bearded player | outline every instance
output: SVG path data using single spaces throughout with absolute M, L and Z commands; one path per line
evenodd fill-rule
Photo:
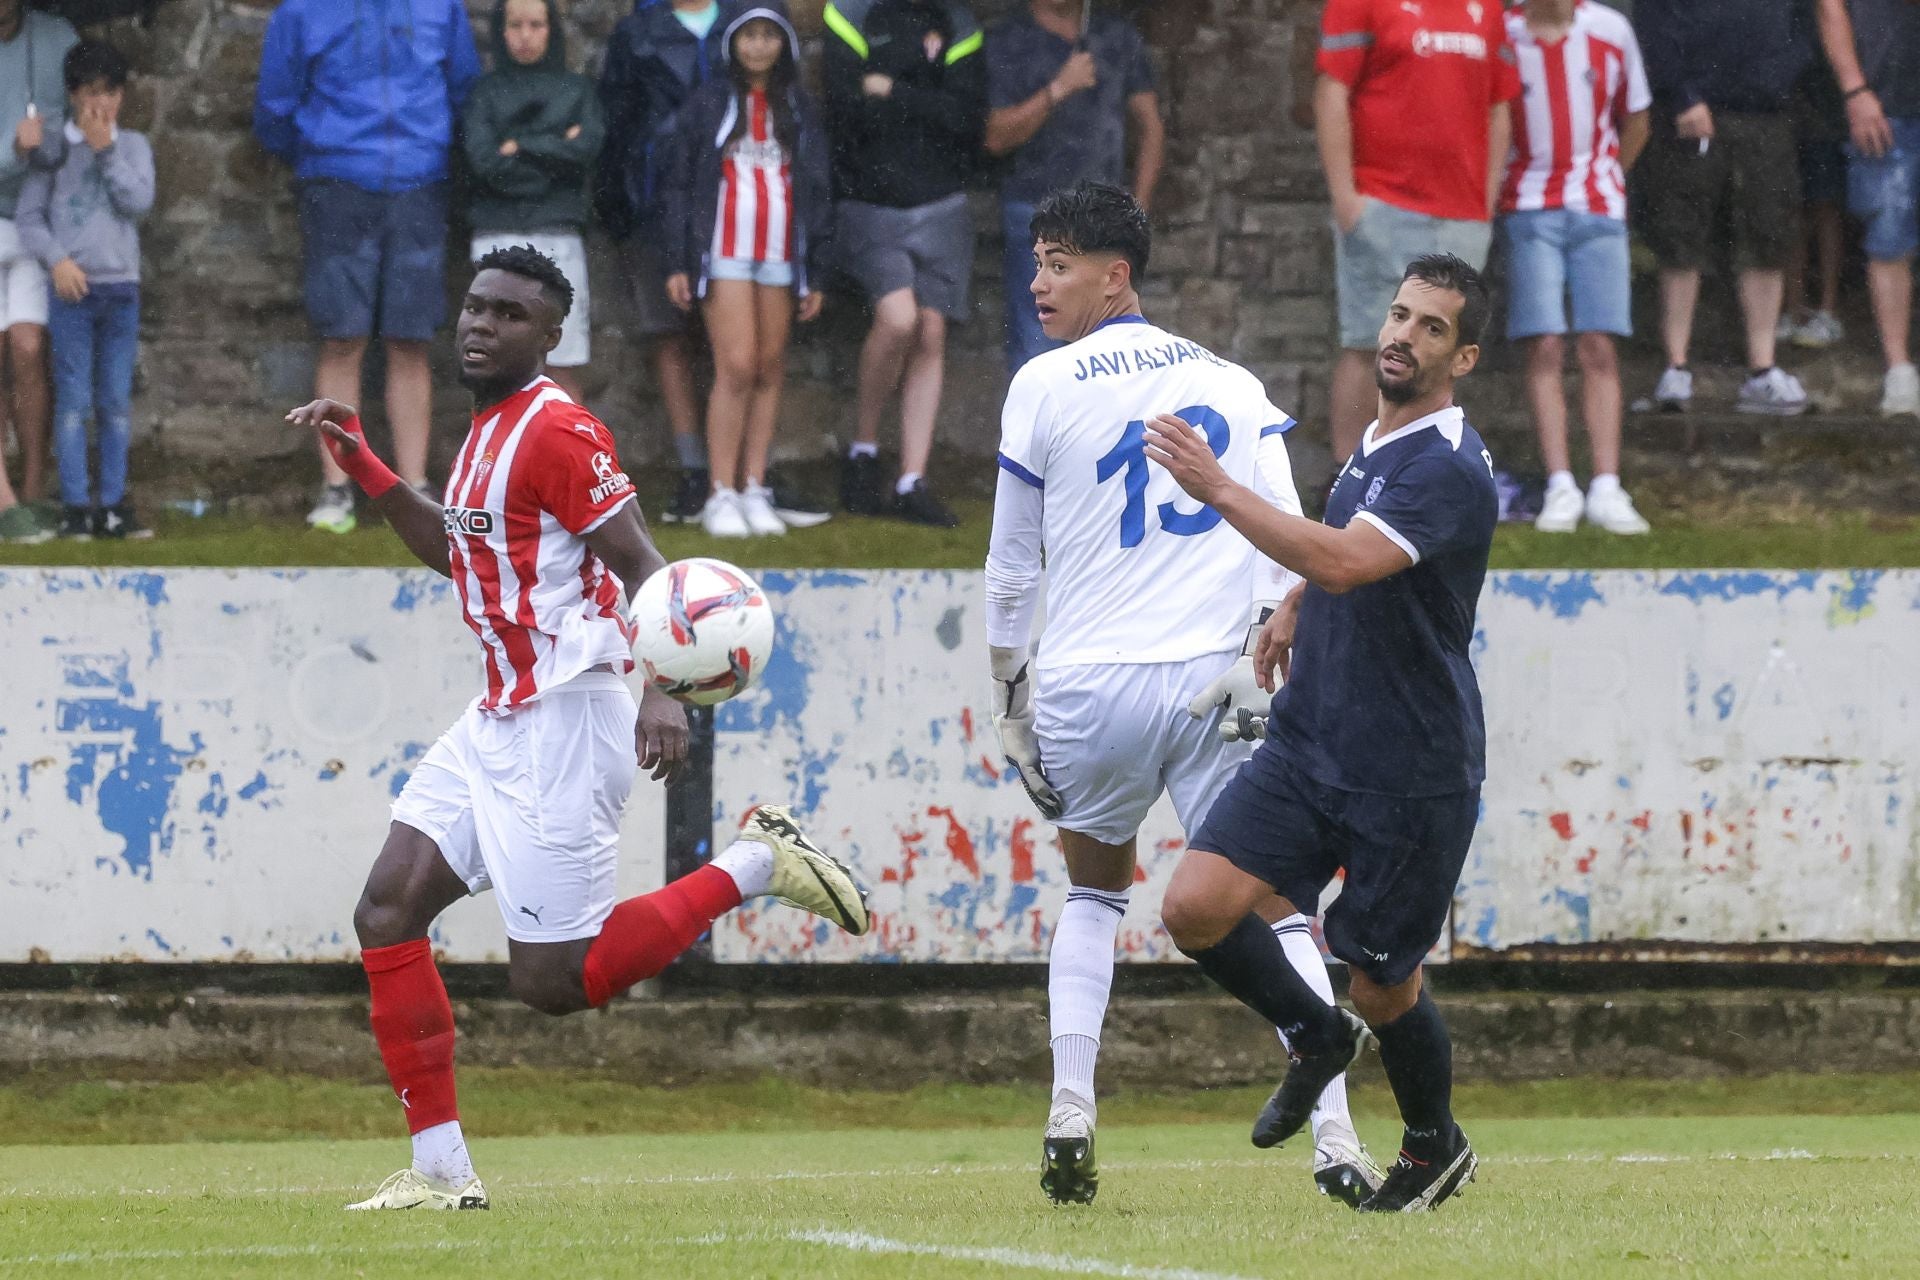
M 661 781 L 685 760 L 687 732 L 683 709 L 651 687 L 636 704 L 623 676 L 634 667 L 625 605 L 641 582 L 665 563 L 649 536 L 609 430 L 542 373 L 572 301 L 572 288 L 554 262 L 526 245 L 483 256 L 458 316 L 456 350 L 476 411 L 440 504 L 398 481 L 367 445 L 353 408 L 321 399 L 290 412 L 288 421 L 312 427 L 421 563 L 455 582 L 466 622 L 482 646 L 487 687 L 421 761 L 393 806 L 391 827 L 353 916 L 370 985 L 373 1034 L 412 1135 L 413 1162 L 349 1209 L 486 1209 L 490 1204 L 464 1141 L 455 1104 L 453 1013 L 427 939 L 433 919 L 461 897 L 493 888 L 509 940 L 510 990 L 530 1007 L 556 1015 L 597 1007 L 661 970 L 744 898 L 770 894 L 860 935 L 870 926 L 863 893 L 846 868 L 812 845 L 784 809 L 765 805 L 749 814 L 740 836 L 708 865 L 649 894 L 614 903 L 618 824 L 638 766 Z
M 1094 1071 L 1114 970 L 1116 937 L 1135 881 L 1137 829 L 1164 789 L 1189 833 L 1246 758 L 1253 712 L 1265 713 L 1249 646 L 1262 620 L 1299 585 L 1210 508 L 1187 500 L 1167 474 L 1148 465 L 1143 425 L 1174 406 L 1188 406 L 1223 465 L 1282 511 L 1300 512 L 1283 435 L 1294 419 L 1273 406 L 1255 375 L 1147 321 L 1136 289 L 1151 247 L 1147 215 L 1127 191 L 1085 181 L 1044 199 L 1031 222 L 1037 272 L 1030 288 L 1046 336 L 1072 344 L 1032 359 L 1013 379 L 1004 409 L 994 521 L 986 572 L 988 642 L 1002 747 L 1042 814 L 1057 825 L 1071 887 L 1055 929 L 1049 959 L 1049 1002 L 1055 1090 L 1043 1141 L 1042 1188 L 1056 1202 L 1090 1202 L 1096 1194 Z M 1382 1177 L 1352 1129 L 1343 1078 L 1329 1078 L 1314 1113 L 1316 1183 L 1323 1192 L 1353 1204 L 1376 1189 Z M 1306 916 L 1290 907 L 1272 912 L 1269 942 L 1332 1007 L 1333 990 Z M 1048 614 L 1037 657 L 1028 654 L 1044 555 Z

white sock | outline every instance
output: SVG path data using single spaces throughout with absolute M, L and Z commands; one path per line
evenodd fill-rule
M 1558 470 L 1550 474 L 1547 483 L 1547 491 L 1552 492 L 1563 490 L 1569 490 L 1578 491 L 1578 487 L 1573 475 L 1569 470 Z
M 1273 929 L 1293 967 L 1328 1005 L 1335 1004 L 1333 988 L 1324 960 L 1312 936 L 1310 920 L 1303 914 L 1297 913 L 1273 924 Z M 1324 1127 L 1331 1125 L 1335 1132 L 1357 1142 L 1348 1105 L 1345 1073 L 1335 1078 L 1323 1091 L 1310 1118 L 1316 1141 L 1320 1139 Z
M 768 893 L 772 878 L 774 863 L 774 852 L 770 846 L 760 841 L 741 838 L 734 841 L 712 860 L 711 864 L 723 870 L 734 880 L 743 900 Z
M 896 484 L 896 493 L 901 496 L 907 493 L 922 479 L 922 473 L 914 472 L 908 472 L 901 475 Z
M 451 1121 L 426 1128 L 412 1135 L 413 1169 L 445 1187 L 461 1189 L 474 1179 L 475 1174 L 459 1121 Z
M 848 458 L 871 457 L 878 457 L 878 443 L 856 442 L 849 446 L 847 454 Z
M 1072 888 L 1058 920 L 1049 957 L 1049 1016 L 1054 1065 L 1053 1097 L 1057 1104 L 1065 1093 L 1094 1113 L 1094 1071 L 1100 1035 L 1112 982 L 1117 931 L 1130 899 L 1130 891 L 1115 892 L 1076 886 Z
M 1621 487 L 1618 474 L 1596 474 L 1592 479 L 1588 489 L 1589 496 L 1599 496 L 1620 491 Z

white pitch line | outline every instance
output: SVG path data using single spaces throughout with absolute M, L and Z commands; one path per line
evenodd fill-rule
M 866 1253 L 915 1255 L 1056 1273 L 1113 1277 L 1117 1280 L 1247 1280 L 1235 1275 L 1182 1268 L 1162 1268 L 1114 1262 L 1072 1255 L 1028 1251 L 1012 1248 L 945 1245 L 895 1240 L 863 1233 L 820 1229 L 787 1233 L 788 1240 Z
M 285 1245 L 213 1246 L 191 1249 L 172 1249 L 77 1251 L 44 1254 L 0 1255 L 0 1268 L 69 1265 L 89 1266 L 113 1263 L 178 1261 L 201 1259 L 269 1259 L 316 1258 L 407 1252 L 448 1252 L 476 1246 L 466 1241 L 429 1241 L 369 1245 L 307 1246 Z

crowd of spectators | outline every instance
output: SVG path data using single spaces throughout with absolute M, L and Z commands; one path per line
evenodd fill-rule
M 966 191 L 982 179 L 999 187 L 1008 371 L 1049 347 L 1030 305 L 1032 207 L 1051 188 L 1089 178 L 1126 185 L 1150 208 L 1165 152 L 1161 108 L 1145 43 L 1133 25 L 1082 0 L 1036 0 L 985 30 L 961 0 L 833 0 L 825 6 L 822 65 L 810 70 L 781 0 L 640 0 L 613 31 L 597 81 L 569 70 L 559 0 L 499 0 L 486 27 L 491 69 L 484 68 L 463 0 L 282 0 L 268 24 L 255 100 L 254 133 L 293 173 L 318 396 L 357 402 L 369 341 L 383 344 L 386 414 L 402 479 L 428 490 L 429 343 L 445 322 L 447 232 L 457 190 L 474 259 L 505 243 L 533 243 L 574 283 L 576 304 L 548 369 L 578 399 L 592 353 L 586 228 L 594 220 L 617 246 L 619 293 L 651 364 L 680 475 L 665 520 L 702 523 L 716 537 L 772 535 L 829 518 L 769 475 L 791 326 L 818 316 L 829 286 L 868 312 L 838 508 L 942 527 L 956 520 L 928 482 L 950 328 L 971 316 L 974 234 Z M 1880 413 L 1920 415 L 1920 380 L 1911 357 L 1912 269 L 1920 218 L 1920 3 L 1881 0 L 1327 0 L 1322 17 L 1312 112 L 1333 215 L 1338 335 L 1327 414 L 1336 458 L 1354 451 L 1371 411 L 1375 323 L 1410 257 L 1439 250 L 1505 268 L 1508 338 L 1523 350 L 1525 390 L 1548 476 L 1538 528 L 1648 529 L 1619 478 L 1624 393 L 1616 342 L 1633 331 L 1630 227 L 1657 257 L 1661 373 L 1642 404 L 1678 412 L 1693 404 L 1692 338 L 1703 270 L 1730 258 L 1748 367 L 1734 406 L 1741 413 L 1801 414 L 1809 396 L 1776 352 L 1837 343 L 1848 212 L 1860 223 L 1872 312 L 1886 367 Z M 152 150 L 118 121 L 127 61 L 21 0 L 0 3 L 0 318 L 1 414 L 19 444 L 20 490 L 0 471 L 0 540 L 146 534 L 125 495 L 140 285 L 139 224 L 154 200 Z M 325 456 L 310 525 L 340 533 L 355 527 L 353 487 Z M 1566 367 L 1576 364 L 1591 468 L 1584 492 L 1572 473 Z M 898 421 L 898 466 L 882 467 L 880 440 Z M 58 461 L 58 505 L 47 502 L 49 452 Z M 702 346 L 712 369 L 701 411 Z

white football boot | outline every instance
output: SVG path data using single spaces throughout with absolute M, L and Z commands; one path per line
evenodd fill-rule
M 490 1208 L 487 1192 L 478 1177 L 456 1190 L 437 1183 L 410 1167 L 389 1176 L 368 1199 L 345 1206 L 348 1211 L 425 1209 L 438 1210 L 485 1210 Z
M 1062 1101 L 1050 1111 L 1043 1141 L 1043 1164 L 1040 1182 L 1043 1190 L 1054 1203 L 1092 1203 L 1097 1193 L 1098 1173 L 1094 1145 L 1094 1123 L 1087 1111 L 1072 1101 Z
M 767 844 L 773 854 L 773 870 L 768 892 L 784 903 L 821 917 L 856 936 L 865 934 L 872 925 L 864 891 L 849 868 L 813 844 L 797 824 L 788 808 L 778 805 L 758 805 L 745 816 L 739 838 Z

